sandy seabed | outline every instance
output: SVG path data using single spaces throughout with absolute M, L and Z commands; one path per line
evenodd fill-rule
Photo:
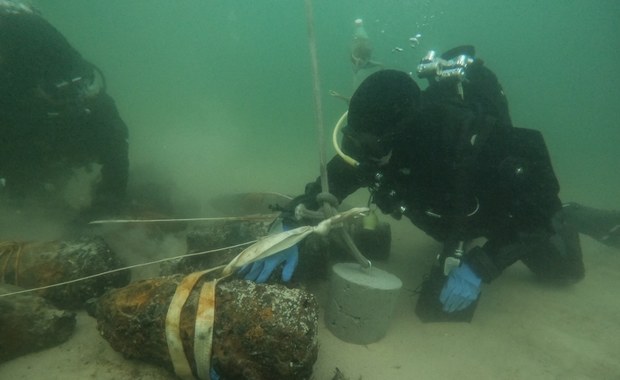
M 319 356 L 315 366 L 313 380 L 330 380 L 338 367 L 350 380 L 414 379 L 620 379 L 620 304 L 616 290 L 620 282 L 620 252 L 602 245 L 586 237 L 581 237 L 588 275 L 581 283 L 566 287 L 556 287 L 539 283 L 523 265 L 515 264 L 490 285 L 485 286 L 472 323 L 421 323 L 414 313 L 415 296 L 413 292 L 428 269 L 438 245 L 406 222 L 394 222 L 392 254 L 388 263 L 376 265 L 398 276 L 404 282 L 393 320 L 386 337 L 376 343 L 365 345 L 348 344 L 333 336 L 320 319 Z M 18 358 L 0 365 L 0 379 L 80 379 L 151 380 L 176 379 L 174 375 L 157 366 L 124 359 L 97 332 L 95 319 L 80 311 L 75 332 L 67 342 L 59 346 Z M 327 284 L 317 286 L 316 293 L 321 303 L 325 303 Z

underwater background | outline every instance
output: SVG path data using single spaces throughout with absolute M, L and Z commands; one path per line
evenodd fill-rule
M 319 173 L 319 153 L 305 0 L 31 0 L 34 4 L 83 56 L 104 71 L 109 91 L 130 131 L 130 181 L 164 183 L 152 191 L 170 190 L 178 204 L 176 217 L 210 216 L 206 207 L 196 207 L 223 193 L 271 191 L 297 196 Z M 620 76 L 617 71 L 620 61 L 620 0 L 428 0 L 424 1 L 314 0 L 313 4 L 327 159 L 334 155 L 329 140 L 334 123 L 346 109 L 346 103 L 329 95 L 330 89 L 350 97 L 356 83 L 349 56 L 356 18 L 362 18 L 374 48 L 374 59 L 388 67 L 412 72 L 429 49 L 443 51 L 462 44 L 474 44 L 478 54 L 497 75 L 508 98 L 514 125 L 543 131 L 561 188 L 561 199 L 603 208 L 620 209 Z M 586 279 L 572 287 L 542 286 L 522 264 L 515 264 L 484 290 L 473 323 L 423 323 L 414 315 L 415 289 L 427 273 L 440 245 L 408 222 L 382 216 L 392 227 L 392 249 L 389 262 L 377 264 L 402 279 L 403 288 L 388 335 L 376 344 L 353 346 L 330 334 L 322 317 L 319 322 L 319 353 L 313 380 L 330 380 L 338 367 L 351 379 L 616 379 L 620 370 L 620 330 L 617 325 L 620 308 L 615 290 L 620 283 L 620 257 L 618 251 L 582 235 Z M 131 379 L 172 380 L 175 376 L 159 366 L 124 359 L 98 333 L 95 319 L 80 311 L 75 335 L 66 344 L 7 362 L 0 365 L 0 379 Z M 184 253 L 185 239 L 174 235 L 157 238 L 141 230 L 121 227 L 113 247 L 130 265 Z M 346 201 L 352 206 L 366 204 L 365 194 Z M 411 47 L 408 39 L 420 33 L 419 46 Z M 28 220 L 28 233 L 41 234 Z M 324 296 L 326 283 L 320 283 L 318 294 Z
M 319 160 L 305 1 L 267 0 L 254 1 L 148 0 L 41 0 L 32 2 L 84 56 L 104 71 L 109 89 L 130 129 L 130 154 L 132 173 L 155 173 L 171 183 L 181 193 L 202 200 L 214 194 L 242 191 L 276 191 L 293 195 L 303 192 L 303 185 L 319 175 Z M 474 44 L 478 55 L 498 75 L 509 100 L 514 125 L 543 131 L 562 189 L 562 200 L 583 202 L 593 206 L 620 207 L 620 164 L 620 77 L 618 73 L 620 30 L 620 2 L 613 0 L 527 0 L 423 1 L 315 0 L 313 6 L 326 140 L 346 104 L 328 95 L 330 89 L 349 96 L 353 93 L 353 75 L 349 55 L 355 18 L 362 18 L 374 48 L 374 59 L 388 67 L 414 72 L 419 61 L 430 48 L 441 52 L 461 44 Z M 420 45 L 411 49 L 408 38 L 421 33 Z M 334 153 L 330 145 L 326 145 L 328 159 Z

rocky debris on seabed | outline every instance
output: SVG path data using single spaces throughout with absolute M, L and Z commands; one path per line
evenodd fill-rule
M 47 300 L 32 293 L 23 293 L 0 297 L 0 363 L 13 359 L 22 355 L 58 345 L 68 340 L 75 328 L 76 322 L 75 313 L 67 311 L 59 310 Z M 23 289 L 10 285 L 0 284 L 0 294 L 12 293 Z
M 264 379 L 298 380 L 310 378 L 318 352 L 318 305 L 313 295 L 303 290 L 290 288 L 280 285 L 259 284 L 242 280 L 219 281 L 216 291 L 211 364 L 222 378 L 259 380 Z M 99 331 L 115 350 L 121 352 L 125 357 L 151 362 L 173 370 L 173 365 L 168 351 L 165 328 L 168 306 L 183 276 L 175 275 L 136 282 L 124 288 L 111 290 L 99 299 L 96 314 Z M 185 353 L 194 373 L 196 369 L 193 346 L 194 328 L 200 286 L 196 286 L 191 293 L 181 313 L 180 334 Z

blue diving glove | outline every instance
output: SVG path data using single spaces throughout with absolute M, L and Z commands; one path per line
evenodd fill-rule
M 244 279 L 253 281 L 259 283 L 265 282 L 271 275 L 275 268 L 283 262 L 284 266 L 282 270 L 282 280 L 288 282 L 291 278 L 296 268 L 298 261 L 298 247 L 295 245 L 271 256 L 248 265 L 241 269 L 240 273 L 243 274 L 247 272 L 244 276 Z
M 474 273 L 470 266 L 463 262 L 459 267 L 454 268 L 449 274 L 446 282 L 440 294 L 440 300 L 443 305 L 443 310 L 447 312 L 452 312 L 462 310 L 467 307 L 477 299 L 480 293 L 480 289 L 482 280 L 478 275 Z
M 219 375 L 215 370 L 216 369 L 212 368 L 210 370 L 210 380 L 219 380 L 221 379 Z
M 282 270 L 282 280 L 286 282 L 290 281 L 298 263 L 298 246 L 294 245 L 271 256 L 244 266 L 239 273 L 244 276 L 244 279 L 259 283 L 263 283 L 267 281 L 273 272 L 280 264 L 284 263 L 284 266 Z M 290 230 L 284 225 L 274 227 L 272 232 L 276 232 Z

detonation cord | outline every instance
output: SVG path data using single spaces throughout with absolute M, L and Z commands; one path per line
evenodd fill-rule
M 35 288 L 25 289 L 8 293 L 0 294 L 0 298 L 15 295 L 34 292 L 47 289 L 75 283 L 86 280 L 103 276 L 114 273 L 132 269 L 161 263 L 169 261 L 211 253 L 245 246 L 255 243 L 258 240 L 254 240 L 246 242 L 222 248 L 186 254 L 143 263 L 136 264 L 114 269 L 91 275 L 71 280 L 64 281 L 59 283 L 44 286 Z M 223 268 L 226 266 L 222 265 L 211 269 Z
M 134 223 L 138 224 L 143 223 L 166 223 L 189 222 L 214 221 L 242 221 L 265 220 L 269 220 L 277 218 L 279 216 L 278 212 L 273 214 L 262 214 L 233 217 L 212 217 L 190 218 L 180 218 L 158 219 L 121 219 L 95 220 L 88 223 L 91 224 L 125 224 Z

